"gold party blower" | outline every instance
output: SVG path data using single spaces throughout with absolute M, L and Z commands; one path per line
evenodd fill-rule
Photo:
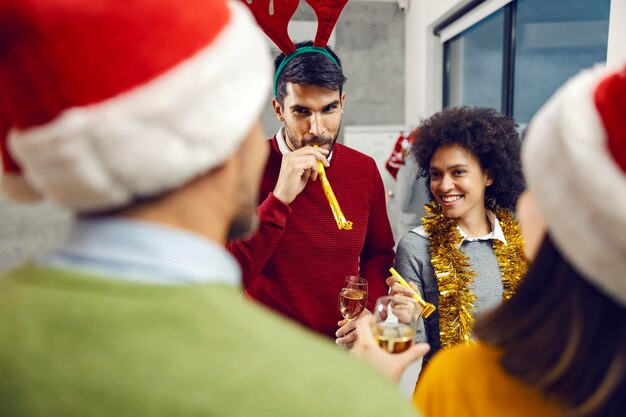
M 392 275 L 397 278 L 399 283 L 403 286 L 412 290 L 413 292 L 412 298 L 417 301 L 422 308 L 422 317 L 427 318 L 437 309 L 434 305 L 425 301 L 418 292 L 417 293 L 392 266 L 389 270 Z
M 322 162 L 318 160 L 317 163 L 319 176 L 321 181 L 322 187 L 331 209 L 337 224 L 339 230 L 351 230 L 353 223 L 347 220 L 346 219 L 342 211 L 331 187 L 325 172 L 325 170 Z M 314 147 L 318 147 L 316 144 Z

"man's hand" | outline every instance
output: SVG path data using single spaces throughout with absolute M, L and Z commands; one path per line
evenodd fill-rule
M 273 192 L 274 196 L 284 203 L 289 204 L 303 191 L 310 179 L 314 181 L 317 179 L 318 173 L 317 161 L 321 161 L 325 167 L 329 166 L 326 156 L 330 153 L 326 149 L 307 146 L 284 155 L 282 159 L 281 167 L 277 183 Z
M 336 339 L 335 343 L 339 346 L 345 346 L 351 349 L 357 338 L 357 334 L 354 330 L 356 326 L 356 320 L 349 321 L 345 319 L 338 322 L 339 329 L 336 332 Z M 369 310 L 365 309 L 359 316 L 359 318 L 364 317 L 370 317 L 373 315 Z
M 378 346 L 371 331 L 371 327 L 374 322 L 374 317 L 371 315 L 361 317 L 355 322 L 356 328 L 352 333 L 357 333 L 358 336 L 351 350 L 351 354 L 366 361 L 381 373 L 397 383 L 400 379 L 405 369 L 414 362 L 425 355 L 430 350 L 430 346 L 424 343 L 420 343 L 399 354 L 392 354 L 385 351 Z

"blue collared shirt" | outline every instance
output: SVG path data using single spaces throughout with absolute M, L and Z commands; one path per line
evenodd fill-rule
M 92 219 L 80 219 L 75 222 L 64 245 L 53 254 L 42 258 L 37 261 L 39 265 L 64 269 L 69 269 L 138 283 L 171 285 L 182 284 L 195 284 L 215 282 L 241 286 L 241 270 L 237 262 L 224 247 L 199 235 L 184 230 L 153 223 L 115 217 Z

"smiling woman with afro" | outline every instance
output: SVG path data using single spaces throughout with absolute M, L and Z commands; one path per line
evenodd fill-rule
M 490 108 L 480 108 L 461 107 L 446 109 L 425 120 L 420 127 L 420 140 L 414 142 L 412 152 L 418 164 L 420 176 L 426 178 L 426 184 L 430 185 L 430 161 L 437 148 L 453 145 L 457 145 L 465 149 L 477 159 L 482 169 L 492 174 L 493 182 L 485 191 L 486 203 L 492 209 L 494 201 L 498 206 L 513 210 L 518 197 L 525 188 L 520 161 L 520 141 L 517 129 L 518 127 L 513 118 L 503 115 Z
M 395 266 L 403 277 L 414 284 L 426 300 L 437 307 L 436 312 L 423 320 L 417 333 L 416 340 L 431 344 L 431 349 L 424 361 L 424 366 L 439 349 L 471 341 L 474 316 L 499 304 L 512 295 L 528 267 L 524 256 L 519 226 L 512 212 L 518 197 L 524 188 L 520 159 L 520 141 L 515 120 L 491 109 L 462 107 L 442 110 L 423 121 L 419 128 L 419 136 L 413 145 L 412 152 L 419 166 L 419 175 L 425 177 L 431 199 L 421 226 L 407 233 L 398 244 Z M 392 278 L 388 278 L 394 293 L 408 293 Z

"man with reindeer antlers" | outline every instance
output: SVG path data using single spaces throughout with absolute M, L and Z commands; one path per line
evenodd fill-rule
M 345 80 L 340 59 L 326 44 L 334 26 L 347 0 L 307 0 L 318 17 L 318 29 L 314 42 L 292 43 L 287 34 L 287 24 L 297 8 L 299 0 L 275 2 L 273 14 L 269 14 L 269 1 L 254 0 L 249 4 L 260 26 L 283 52 L 275 59 L 274 96 L 272 102 L 275 115 L 283 124 L 279 132 L 267 142 L 271 150 L 261 187 L 259 208 L 260 228 L 252 238 L 243 242 L 233 242 L 228 246 L 242 264 L 245 290 L 249 296 L 316 331 L 336 339 L 338 345 L 351 345 L 353 341 L 353 323 L 342 320 L 337 304 L 338 295 L 345 276 L 359 275 L 367 279 L 369 288 L 367 306 L 371 309 L 376 298 L 387 293 L 384 281 L 394 258 L 394 242 L 386 211 L 383 183 L 373 159 L 352 149 L 337 143 L 344 109 L 346 94 L 343 88 Z M 320 163 L 342 209 L 330 206 L 320 181 Z M 351 222 L 352 229 L 341 226 L 337 211 Z

